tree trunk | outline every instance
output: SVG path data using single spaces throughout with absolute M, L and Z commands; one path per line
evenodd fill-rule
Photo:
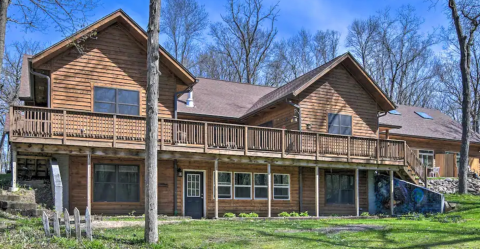
M 8 7 L 10 3 L 10 0 L 0 0 L 0 74 L 2 73 L 3 65 L 3 60 L 5 48 L 5 37 L 6 33 L 7 13 Z M 3 87 L 3 82 L 2 85 Z
M 458 178 L 459 176 L 459 194 L 466 194 L 468 191 L 467 181 L 468 173 L 468 158 L 470 134 L 470 103 L 471 99 L 470 86 L 471 79 L 470 68 L 470 54 L 471 40 L 476 27 L 472 30 L 470 30 L 470 37 L 464 34 L 463 29 L 458 12 L 455 0 L 449 0 L 449 7 L 451 10 L 452 18 L 456 31 L 460 49 L 460 67 L 462 79 L 462 141 L 460 153 L 460 164 L 458 169 L 459 171 Z
M 150 0 L 148 29 L 147 33 L 148 37 L 147 46 L 147 86 L 146 129 L 145 142 L 146 146 L 145 161 L 145 242 L 150 243 L 154 243 L 158 242 L 157 207 L 158 203 L 157 194 L 157 165 L 158 135 L 158 108 L 159 86 L 159 78 L 160 74 L 159 65 L 159 34 L 160 10 L 161 0 Z

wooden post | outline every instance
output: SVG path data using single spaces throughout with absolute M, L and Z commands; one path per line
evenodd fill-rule
M 113 146 L 115 149 L 116 145 L 116 137 L 117 139 L 116 130 L 116 115 L 113 115 Z
M 215 178 L 215 219 L 218 219 L 218 159 L 214 161 Z
M 64 209 L 64 220 L 66 235 L 67 238 L 70 238 L 71 236 L 71 231 L 70 218 L 69 213 L 67 209 Z
M 9 118 L 10 116 L 9 123 L 9 139 L 12 135 L 13 137 L 13 127 L 16 126 L 17 126 L 17 124 L 14 119 L 14 110 L 13 106 L 10 106 L 9 111 Z
M 91 208 L 91 188 L 92 184 L 91 173 L 91 155 L 89 152 L 87 155 L 87 206 L 90 210 Z
M 17 185 L 17 151 L 16 147 L 14 143 L 12 143 L 11 146 L 11 166 L 12 182 L 10 190 L 13 192 L 18 190 Z
M 389 137 L 389 129 L 387 129 L 386 132 L 386 138 L 388 141 Z
M 405 140 L 404 143 L 404 165 L 407 166 L 407 145 Z
M 248 155 L 248 128 L 249 127 L 245 126 L 244 133 L 244 154 L 247 155 Z
M 282 129 L 281 140 L 281 152 L 282 158 L 284 158 L 286 153 L 285 150 L 286 149 L 285 142 L 285 131 L 286 130 Z
M 80 215 L 79 211 L 75 206 L 74 213 L 75 230 L 76 235 L 76 239 L 79 241 L 81 241 L 81 232 L 80 219 Z
M 59 216 L 57 211 L 55 211 L 53 216 L 53 220 L 54 234 L 56 237 L 60 237 L 60 227 Z
M 428 169 L 427 165 L 424 165 L 425 169 L 424 167 L 424 182 L 425 188 L 428 188 Z
M 268 187 L 267 185 L 268 196 L 267 194 L 268 202 L 268 216 L 270 219 L 271 215 L 271 202 L 272 188 L 271 165 L 269 164 L 267 164 L 267 173 L 268 173 L 267 177 L 267 181 Z
M 321 216 L 319 214 L 319 167 L 315 167 L 315 203 L 316 213 L 316 217 L 317 217 Z
M 208 147 L 208 123 L 205 123 L 204 126 L 204 152 L 207 153 Z
M 359 216 L 359 184 L 359 168 L 355 169 L 355 200 L 356 216 Z
M 43 212 L 42 217 L 42 221 L 44 229 L 45 235 L 46 237 L 50 237 L 50 230 L 48 217 L 45 212 Z
M 67 126 L 66 117 L 67 113 L 66 110 L 63 110 L 63 144 L 66 144 L 67 137 L 66 134 L 66 124 Z
M 302 175 L 303 171 L 303 167 L 298 167 L 299 181 L 299 213 L 301 213 L 303 209 L 303 177 Z
M 93 240 L 92 233 L 91 220 L 91 216 L 89 208 L 87 206 L 85 213 L 85 220 L 86 226 L 85 224 L 86 235 L 87 239 L 91 241 Z
M 393 172 L 392 170 L 388 173 L 390 173 L 390 212 L 393 217 L 394 214 L 394 183 Z
M 316 133 L 316 160 L 320 159 L 319 158 L 320 152 L 320 137 L 319 133 Z
M 161 125 L 160 129 L 161 135 L 160 133 L 161 137 L 161 150 L 165 150 L 165 124 L 164 119 L 161 119 L 161 123 L 160 125 Z
M 351 138 L 352 137 L 348 136 L 347 141 L 347 162 L 350 162 L 351 152 Z
M 377 160 L 377 164 L 380 164 L 380 141 L 378 137 L 377 139 L 376 154 Z

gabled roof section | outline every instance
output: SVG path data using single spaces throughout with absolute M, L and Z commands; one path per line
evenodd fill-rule
M 412 137 L 446 140 L 457 141 L 461 142 L 462 128 L 461 124 L 457 122 L 447 115 L 438 110 L 404 105 L 398 105 L 397 109 L 402 115 L 387 114 L 379 118 L 380 127 L 392 128 L 390 127 L 397 126 L 388 132 L 392 135 L 396 135 Z M 471 143 L 480 143 L 480 134 L 473 132 L 471 134 Z M 427 114 L 433 118 L 431 119 L 427 119 L 423 118 L 414 112 L 422 112 Z
M 30 64 L 30 59 L 34 56 L 30 55 L 28 55 L 24 54 L 22 60 L 22 65 L 20 81 L 19 92 L 19 99 L 24 101 L 28 101 L 31 100 L 32 96 L 31 91 L 32 87 L 31 83 Z
M 123 24 L 137 42 L 146 49 L 147 45 L 147 32 L 141 27 L 121 9 L 119 9 L 88 26 L 67 38 L 34 55 L 31 60 L 34 68 L 35 68 L 53 58 L 68 49 L 71 42 L 95 30 L 99 32 L 107 28 L 115 23 Z M 160 60 L 178 77 L 187 85 L 191 85 L 195 83 L 195 76 L 191 73 L 169 54 L 164 48 L 160 46 Z
M 258 101 L 261 97 L 270 92 L 275 90 L 277 88 L 271 87 L 254 85 L 245 83 L 240 83 L 198 77 L 198 81 L 193 88 L 194 107 L 187 107 L 186 104 L 187 94 L 182 95 L 178 101 L 178 112 L 183 114 L 211 116 L 229 118 L 239 118 L 245 114 L 254 103 Z
M 253 114 L 273 104 L 288 98 L 296 97 L 304 90 L 341 63 L 376 102 L 383 111 L 387 111 L 395 109 L 395 105 L 394 104 L 363 69 L 350 53 L 345 53 L 333 59 L 325 64 L 310 71 L 286 84 L 267 94 L 258 100 L 248 111 L 245 116 L 245 117 Z

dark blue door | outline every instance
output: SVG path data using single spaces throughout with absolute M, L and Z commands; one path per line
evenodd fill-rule
M 185 216 L 190 216 L 195 219 L 199 219 L 203 217 L 203 210 L 204 206 L 203 204 L 204 192 L 203 185 L 204 187 L 203 178 L 203 172 L 190 172 L 186 171 L 184 178 L 184 187 L 185 209 Z

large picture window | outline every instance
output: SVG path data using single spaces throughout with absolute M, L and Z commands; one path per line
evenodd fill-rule
M 94 166 L 94 202 L 139 202 L 140 197 L 139 176 L 139 166 L 119 165 L 107 165 L 99 164 Z
M 232 194 L 231 190 L 232 185 L 231 172 L 218 172 L 218 188 L 219 194 L 218 198 L 221 199 L 230 199 L 232 198 Z M 213 198 L 215 198 L 215 172 L 212 174 L 214 175 L 212 179 L 214 180 L 213 183 L 214 188 L 213 189 Z
M 348 135 L 352 135 L 352 116 L 348 115 L 329 113 L 328 116 L 328 133 L 333 134 Z
M 273 199 L 278 200 L 289 200 L 290 198 L 289 194 L 290 192 L 290 175 L 286 174 L 274 174 L 273 177 L 274 178 L 273 183 Z
M 235 199 L 251 199 L 251 192 L 252 178 L 251 180 L 252 174 L 250 173 L 235 173 L 234 176 L 235 180 L 235 184 L 234 191 Z
M 419 150 L 419 158 L 422 162 L 422 163 L 428 167 L 433 167 L 434 153 L 434 151 L 432 150 Z
M 101 87 L 94 87 L 94 112 L 110 113 L 114 113 L 132 115 L 139 115 L 139 92 L 137 91 L 128 90 L 111 88 Z
M 267 199 L 268 197 L 268 178 L 267 180 L 268 175 L 263 173 L 255 173 L 254 176 L 254 198 L 257 199 Z
M 326 174 L 325 178 L 326 184 L 326 204 L 354 204 L 354 175 L 336 174 Z

